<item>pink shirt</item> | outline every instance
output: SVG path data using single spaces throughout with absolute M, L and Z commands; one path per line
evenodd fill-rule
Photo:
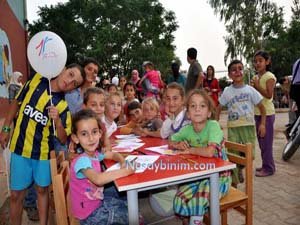
M 79 156 L 71 162 L 70 175 L 70 185 L 71 203 L 71 208 L 73 215 L 77 218 L 82 220 L 86 218 L 96 209 L 101 206 L 103 197 L 103 187 L 99 187 L 94 184 L 88 179 L 87 179 L 81 171 L 81 169 L 85 169 L 92 168 L 97 172 L 101 172 L 100 162 L 103 158 L 103 154 L 96 152 L 95 157 L 91 157 L 84 153 Z

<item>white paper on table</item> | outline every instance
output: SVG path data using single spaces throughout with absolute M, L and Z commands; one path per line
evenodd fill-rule
M 162 146 L 158 146 L 145 148 L 145 150 L 153 151 L 154 152 L 165 155 L 174 155 L 177 153 L 173 150 L 169 149 L 168 145 L 160 145 Z
M 114 136 L 118 139 L 127 139 L 137 138 L 141 137 L 134 134 L 129 134 L 127 135 L 116 135 Z
M 121 139 L 115 140 L 116 143 L 127 142 L 142 142 L 142 140 L 138 138 L 134 137 L 134 138 L 125 139 Z
M 127 142 L 123 142 L 119 143 L 116 145 L 112 147 L 112 151 L 119 152 L 131 152 L 143 146 L 145 143 L 129 142 L 128 140 Z
M 147 168 L 153 168 L 152 164 L 159 158 L 159 156 L 149 155 L 129 155 L 124 159 L 128 162 L 134 160 L 134 163 L 131 165 L 134 165 L 135 169 L 135 173 L 140 173 L 144 172 Z M 117 163 L 107 169 L 106 171 L 111 171 L 115 170 L 120 169 L 120 163 Z M 130 163 L 127 165 L 130 166 Z

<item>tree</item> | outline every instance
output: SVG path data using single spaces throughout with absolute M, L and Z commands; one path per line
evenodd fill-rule
M 264 48 L 267 40 L 271 37 L 278 37 L 283 31 L 283 13 L 282 8 L 278 8 L 275 3 L 272 3 L 267 0 L 253 0 L 249 1 L 239 0 L 210 0 L 209 3 L 220 16 L 220 20 L 224 20 L 228 34 L 225 38 L 225 40 L 227 47 L 224 58 L 224 62 L 226 63 L 228 59 L 236 58 L 240 59 L 244 58 L 249 64 L 252 60 L 252 57 L 256 50 Z
M 55 6 L 45 7 L 41 7 L 39 13 L 40 18 L 28 26 L 31 36 L 40 31 L 45 30 L 50 30 L 62 37 L 66 44 L 68 52 L 68 63 L 77 61 L 79 57 L 86 56 L 95 57 L 100 63 L 103 71 L 111 73 L 128 74 L 131 69 L 136 68 L 140 69 L 143 61 L 150 60 L 163 72 L 169 67 L 171 61 L 175 58 L 173 40 L 174 42 L 174 33 L 178 27 L 174 12 L 165 10 L 162 5 L 158 0 L 128 0 L 124 1 L 112 0 L 71 0 L 65 4 L 60 3 Z

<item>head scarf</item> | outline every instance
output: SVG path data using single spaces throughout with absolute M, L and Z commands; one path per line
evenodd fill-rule
M 22 86 L 22 83 L 18 81 L 19 77 L 22 77 L 23 75 L 21 72 L 15 71 L 12 75 L 11 77 L 10 84 L 14 84 Z

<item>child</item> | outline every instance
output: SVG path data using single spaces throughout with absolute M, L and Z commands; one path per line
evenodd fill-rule
M 107 87 L 107 91 L 110 95 L 110 93 L 114 93 L 118 91 L 117 85 L 112 83 L 110 83 Z
M 160 136 L 157 131 L 159 131 L 162 125 L 162 122 L 160 114 L 158 102 L 153 98 L 145 98 L 142 103 L 143 123 L 141 127 L 141 131 L 140 135 L 145 136 L 159 137 Z
M 145 87 L 146 97 L 157 97 L 159 92 L 163 85 L 160 74 L 159 75 L 158 71 L 154 70 L 154 66 L 152 62 L 145 62 L 143 65 L 145 72 L 144 76 L 140 79 L 139 83 L 142 84 L 145 79 Z
M 135 130 L 139 130 L 140 124 L 142 123 L 143 117 L 141 106 L 141 104 L 140 103 L 136 101 L 132 101 L 128 106 L 128 112 L 127 116 L 129 119 L 129 123 L 128 123 L 124 126 L 120 128 L 120 134 L 138 134 L 138 131 Z
M 228 140 L 231 141 L 244 144 L 248 143 L 252 143 L 253 147 L 253 155 L 254 157 L 255 142 L 256 136 L 254 116 L 254 106 L 258 107 L 261 113 L 262 117 L 258 131 L 258 137 L 264 137 L 266 132 L 265 127 L 265 109 L 262 103 L 262 97 L 259 92 L 252 87 L 244 84 L 243 69 L 243 63 L 239 60 L 234 60 L 228 65 L 228 70 L 229 78 L 233 79 L 233 84 L 225 89 L 219 100 L 220 104 L 219 109 L 219 113 L 221 110 L 221 106 L 227 106 L 228 110 L 228 120 L 227 124 L 228 130 Z M 237 167 L 237 169 L 233 170 L 233 182 L 235 186 L 239 183 L 243 183 L 244 180 L 242 172 L 242 167 Z M 232 152 L 230 148 L 228 152 Z
M 126 77 L 125 76 L 121 76 L 120 79 L 119 84 L 120 90 L 123 94 L 124 87 L 127 82 Z
M 220 158 L 224 160 L 228 160 L 225 150 L 223 133 L 218 122 L 214 120 L 214 104 L 212 100 L 204 90 L 195 89 L 191 91 L 187 101 L 187 114 L 191 120 L 191 124 L 187 125 L 171 136 L 170 147 L 180 150 L 179 154 L 192 154 L 207 157 L 213 157 Z M 203 220 L 203 216 L 207 211 L 209 207 L 209 179 L 205 179 L 197 182 L 183 185 L 179 188 L 175 196 L 174 203 L 174 211 L 183 218 L 183 224 L 202 224 L 198 222 Z M 231 184 L 231 180 L 230 171 L 226 171 L 219 174 L 219 194 L 220 198 L 226 195 Z
M 83 104 L 83 108 L 86 109 L 90 109 L 95 112 L 100 120 L 104 117 L 105 105 L 105 92 L 101 89 L 96 87 L 92 87 L 87 89 L 84 94 Z M 105 131 L 105 126 L 103 123 L 103 132 L 104 130 L 101 140 L 100 140 L 102 148 L 102 151 L 109 151 L 111 150 L 111 146 L 110 141 Z
M 139 100 L 135 97 L 136 91 L 136 89 L 133 83 L 129 82 L 124 85 L 124 89 L 123 90 L 125 98 L 123 102 L 123 115 L 125 118 L 128 114 L 128 109 L 127 109 L 129 104 L 134 101 L 139 102 Z M 129 121 L 128 118 L 123 119 L 127 122 Z
M 80 144 L 84 151 L 84 153 L 72 161 L 70 172 L 70 191 L 72 204 L 71 206 L 73 215 L 80 220 L 80 225 L 97 224 L 128 224 L 128 216 L 127 201 L 116 197 L 117 195 L 105 196 L 106 192 L 103 193 L 103 186 L 108 183 L 122 177 L 130 175 L 134 172 L 130 166 L 126 166 L 125 160 L 119 153 L 107 152 L 103 154 L 99 153 L 97 150 L 102 133 L 99 117 L 92 111 L 88 109 L 83 109 L 74 115 L 72 123 L 72 133 L 71 138 L 76 144 Z M 111 159 L 120 162 L 122 169 L 108 172 L 101 172 L 101 166 L 99 162 L 104 159 Z
M 258 136 L 258 140 L 261 151 L 262 163 L 262 167 L 256 169 L 255 175 L 259 177 L 263 177 L 273 175 L 275 172 L 275 165 L 273 157 L 273 146 L 274 130 L 275 114 L 275 110 L 273 102 L 273 97 L 274 89 L 276 82 L 276 77 L 270 72 L 271 64 L 271 59 L 270 55 L 266 52 L 262 51 L 257 51 L 254 56 L 254 65 L 258 75 L 253 78 L 252 81 L 253 86 L 263 97 L 262 103 L 266 110 L 266 130 L 268 131 L 264 137 L 264 138 Z M 256 127 L 258 133 L 259 131 L 259 127 L 263 118 L 260 112 L 256 106 L 255 111 L 255 115 Z
M 179 84 L 175 82 L 174 82 L 167 85 L 166 92 L 166 106 L 168 110 L 169 117 L 164 121 L 161 128 L 159 132 L 160 137 L 165 139 L 169 137 L 171 135 L 177 132 L 184 126 L 190 123 L 190 121 L 187 117 L 186 114 L 186 110 L 184 104 L 184 91 L 183 87 Z
M 10 202 L 10 216 L 11 224 L 16 225 L 20 225 L 22 221 L 22 203 L 27 188 L 34 183 L 37 190 L 39 215 L 41 225 L 47 225 L 48 209 L 48 187 L 51 183 L 50 166 L 49 158 L 50 156 L 50 150 L 54 149 L 54 131 L 53 122 L 55 125 L 56 135 L 60 142 L 64 144 L 67 140 L 67 136 L 71 133 L 71 115 L 67 103 L 64 98 L 64 92 L 70 91 L 76 88 L 82 84 L 85 76 L 83 69 L 78 64 L 70 64 L 55 78 L 50 81 L 50 85 L 52 90 L 52 101 L 50 100 L 48 79 L 43 77 L 38 73 L 29 79 L 12 102 L 10 106 L 10 113 L 7 114 L 0 136 L 0 142 L 3 147 L 7 145 L 10 130 L 9 126 L 17 114 L 16 125 L 10 142 L 11 158 L 10 169 L 11 167 L 10 182 L 11 195 Z
M 105 125 L 108 138 L 109 137 L 117 130 L 117 125 L 114 120 L 119 117 L 119 116 L 121 112 L 121 97 L 118 92 L 110 93 L 106 100 L 105 107 L 104 118 L 103 116 L 102 121 Z

